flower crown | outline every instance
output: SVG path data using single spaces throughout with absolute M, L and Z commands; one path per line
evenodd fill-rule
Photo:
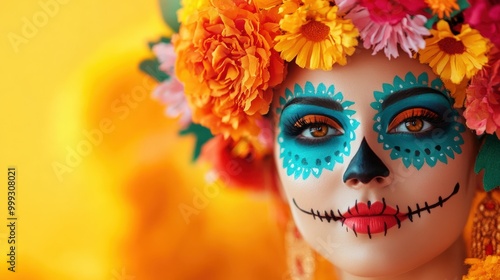
M 169 21 L 175 32 L 172 37 L 151 46 L 158 59 L 143 62 L 142 68 L 154 76 L 161 82 L 154 91 L 153 95 L 167 105 L 167 116 L 179 117 L 185 133 L 194 132 L 198 138 L 196 157 L 200 152 L 214 164 L 215 169 L 233 185 L 263 186 L 256 168 L 270 168 L 267 159 L 272 150 L 272 136 L 270 123 L 266 117 L 273 97 L 273 88 L 285 80 L 287 63 L 295 63 L 301 68 L 329 70 L 337 64 L 344 66 L 359 45 L 376 53 L 383 51 L 389 59 L 398 57 L 401 51 L 423 63 L 428 64 L 441 79 L 455 101 L 454 106 L 458 108 L 465 107 L 464 114 L 467 126 L 479 135 L 488 134 L 476 164 L 476 171 L 487 167 L 492 170 L 499 170 L 500 144 L 500 50 L 500 5 L 484 0 L 467 1 L 463 0 L 429 0 L 407 1 L 383 0 L 183 0 L 177 21 Z M 485 189 L 492 189 L 500 184 L 499 176 L 485 172 Z M 231 161 L 244 168 L 245 172 L 237 172 L 226 166 Z M 155 62 L 161 71 L 147 71 Z

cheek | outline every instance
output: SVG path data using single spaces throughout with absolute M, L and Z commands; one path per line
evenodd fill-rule
M 378 142 L 382 143 L 384 150 L 390 150 L 390 155 L 391 159 L 396 160 L 400 159 L 406 167 L 414 166 L 417 170 L 426 165 L 433 167 L 439 162 L 446 164 L 449 160 L 453 160 L 457 154 L 462 153 L 461 146 L 464 142 L 462 134 L 465 130 L 465 126 L 456 120 L 459 115 L 455 112 L 452 117 L 453 119 L 447 127 L 434 129 L 428 133 L 417 138 L 411 135 L 405 135 L 391 134 L 387 133 L 382 130 L 378 130 Z M 384 127 L 380 123 L 376 123 L 374 128 Z
M 350 140 L 345 137 L 341 137 L 328 141 L 325 143 L 313 145 L 307 145 L 301 144 L 280 134 L 278 138 L 276 147 L 279 152 L 277 158 L 278 164 L 283 163 L 277 167 L 286 170 L 286 176 L 293 177 L 294 180 L 307 180 L 311 175 L 317 178 L 320 177 L 324 169 L 332 171 L 337 163 L 342 163 L 345 156 L 350 154 Z

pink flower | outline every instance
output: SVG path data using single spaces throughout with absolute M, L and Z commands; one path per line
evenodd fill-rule
M 182 84 L 174 75 L 169 78 L 161 83 L 154 89 L 152 94 L 155 99 L 159 100 L 162 104 L 166 105 L 165 111 L 166 115 L 173 118 L 180 117 L 179 122 L 182 127 L 187 127 L 191 123 L 192 119 L 192 115 L 191 110 L 188 105 L 184 92 L 184 88 Z
M 174 50 L 174 48 L 172 44 L 162 43 L 158 43 L 153 46 L 152 50 L 161 64 L 159 68 L 170 76 L 174 75 L 174 69 L 176 56 Z
M 380 24 L 396 24 L 398 23 L 409 15 L 414 15 L 423 11 L 426 6 L 425 2 L 422 0 L 403 1 L 385 0 L 360 0 L 360 5 L 364 7 L 369 11 L 369 15 L 372 20 Z
M 497 136 L 500 136 L 500 51 L 494 47 L 489 56 L 490 61 L 488 66 L 486 66 L 472 78 L 471 83 L 467 90 L 466 109 L 464 113 L 467 126 L 472 129 L 479 135 L 483 134 L 485 132 L 489 134 L 497 133 Z
M 191 122 L 192 118 L 192 114 L 187 102 L 184 92 L 184 87 L 175 75 L 174 67 L 175 65 L 176 55 L 174 51 L 173 45 L 165 43 L 159 43 L 154 45 L 152 49 L 160 63 L 159 69 L 170 76 L 168 79 L 160 83 L 154 90 L 152 94 L 154 98 L 158 100 L 166 106 L 166 110 L 165 111 L 166 115 L 173 118 L 180 117 L 179 122 L 182 127 L 187 127 Z
M 430 35 L 430 31 L 424 25 L 428 19 L 422 15 L 416 15 L 412 16 L 407 14 L 396 23 L 389 21 L 383 22 L 371 20 L 370 15 L 370 11 L 366 8 L 361 6 L 357 6 L 348 13 L 345 17 L 351 19 L 356 27 L 360 30 L 360 36 L 363 41 L 363 46 L 367 49 L 373 48 L 373 55 L 383 49 L 385 54 L 389 59 L 393 57 L 395 58 L 399 56 L 398 45 L 411 57 L 413 51 L 417 51 L 425 47 L 425 43 L 424 36 Z
M 500 48 L 500 36 L 498 36 L 500 32 L 500 4 L 498 1 L 478 0 L 470 0 L 471 7 L 464 11 L 465 22 L 469 24 L 472 27 L 476 29 L 485 37 L 491 40 L 496 46 Z
M 338 12 L 336 12 L 340 15 L 344 15 L 345 14 L 355 6 L 359 3 L 358 2 L 357 0 L 335 0 L 335 4 L 338 8 Z

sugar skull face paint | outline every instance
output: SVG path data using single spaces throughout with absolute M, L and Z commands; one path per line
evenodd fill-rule
M 440 79 L 436 78 L 429 84 L 428 74 L 424 72 L 416 77 L 412 72 L 408 72 L 403 79 L 398 76 L 394 78 L 393 84 L 382 84 L 383 91 L 374 91 L 375 101 L 370 106 L 379 112 L 374 117 L 374 130 L 379 133 L 378 142 L 383 144 L 384 149 L 391 150 L 391 159 L 401 158 L 406 167 L 412 165 L 419 169 L 426 163 L 432 167 L 439 161 L 446 163 L 448 158 L 453 159 L 455 154 L 462 152 L 460 147 L 464 142 L 461 133 L 465 132 L 465 126 L 459 122 L 459 114 L 452 106 L 452 101 L 449 97 Z
M 351 118 L 355 111 L 347 109 L 354 103 L 348 101 L 344 101 L 342 93 L 336 92 L 334 85 L 325 86 L 322 82 L 315 87 L 311 82 L 306 82 L 303 88 L 300 84 L 294 84 L 293 91 L 286 87 L 284 96 L 279 98 L 279 106 L 275 112 L 280 115 L 280 133 L 278 137 L 278 142 L 280 146 L 280 156 L 283 160 L 283 166 L 287 171 L 287 175 L 297 178 L 307 179 L 311 174 L 318 178 L 321 174 L 323 169 L 332 170 L 336 163 L 342 163 L 344 155 L 349 155 L 351 151 L 351 142 L 355 137 L 354 130 L 359 123 Z
M 272 111 L 275 119 L 275 159 L 284 194 L 295 222 L 304 239 L 319 253 L 335 265 L 338 271 L 357 276 L 400 276 L 442 256 L 458 243 L 466 221 L 473 196 L 477 178 L 473 167 L 479 144 L 476 137 L 469 131 L 465 131 L 459 112 L 453 110 L 450 99 L 430 68 L 406 56 L 388 61 L 383 54 L 372 56 L 369 51 L 361 51 L 345 66 L 334 67 L 331 71 L 311 70 L 290 66 L 287 78 L 275 94 Z M 320 168 L 303 171 L 317 163 Z M 325 157 L 330 157 L 331 166 L 326 164 Z

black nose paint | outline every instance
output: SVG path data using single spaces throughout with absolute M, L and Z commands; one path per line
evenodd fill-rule
M 357 152 L 354 157 L 349 164 L 347 169 L 343 177 L 343 181 L 346 182 L 351 179 L 356 179 L 360 181 L 365 184 L 369 182 L 374 178 L 379 177 L 387 177 L 389 174 L 389 170 L 380 159 L 372 150 L 367 143 L 365 138 L 363 138 L 362 142 Z

